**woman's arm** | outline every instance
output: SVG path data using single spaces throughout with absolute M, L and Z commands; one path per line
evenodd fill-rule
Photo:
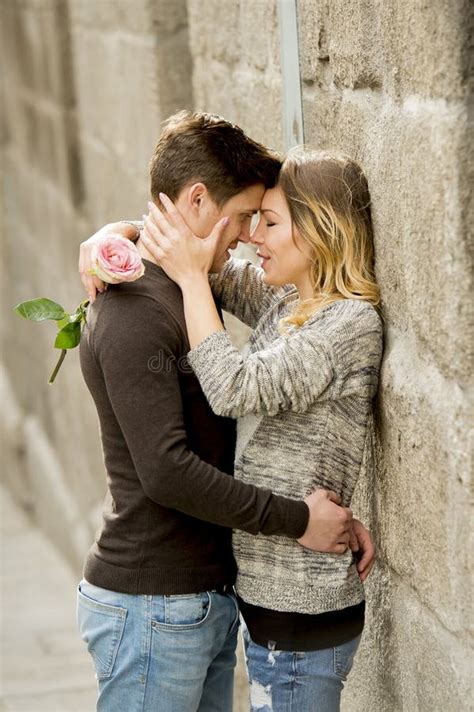
M 245 360 L 232 345 L 227 333 L 220 327 L 204 336 L 216 323 L 212 321 L 199 323 L 197 311 L 199 302 L 198 293 L 189 286 L 184 289 L 186 317 L 195 322 L 192 333 L 194 346 L 188 355 L 188 359 L 214 412 L 219 415 L 237 418 L 250 413 L 274 415 L 280 411 L 291 410 L 304 413 L 316 399 L 323 397 L 328 386 L 335 384 L 331 397 L 343 397 L 354 393 L 372 398 L 376 390 L 381 354 L 382 337 L 380 320 L 371 305 L 345 300 L 329 305 L 320 318 L 308 322 L 298 329 L 273 341 L 267 348 L 251 354 Z
M 261 317 L 272 304 L 294 287 L 290 286 L 277 288 L 266 285 L 263 279 L 264 271 L 245 259 L 231 258 L 225 265 L 220 273 L 209 273 L 209 280 L 213 295 L 220 300 L 222 308 L 235 316 L 249 327 L 254 328 Z
M 233 347 L 227 332 L 212 319 L 200 321 L 197 317 L 198 300 L 196 290 L 183 290 L 186 321 L 192 348 L 188 355 L 188 359 L 214 412 L 218 415 L 237 418 L 250 413 L 274 415 L 283 410 L 305 412 L 313 401 L 327 389 L 334 377 L 334 357 L 330 346 L 318 333 L 310 334 L 308 329 L 298 334 L 280 337 L 267 348 L 252 354 L 244 360 L 238 350 Z

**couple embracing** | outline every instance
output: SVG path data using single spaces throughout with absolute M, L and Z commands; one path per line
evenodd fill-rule
M 99 712 L 231 712 L 236 643 L 241 613 L 252 709 L 264 712 L 331 712 L 339 710 L 341 691 L 360 641 L 364 623 L 364 582 L 375 559 L 370 533 L 352 515 L 349 504 L 361 469 L 371 463 L 372 402 L 377 388 L 382 349 L 382 323 L 378 312 L 379 292 L 374 275 L 369 191 L 360 166 L 337 152 L 294 153 L 283 160 L 250 138 L 238 127 L 213 114 L 181 112 L 167 121 L 150 163 L 152 201 L 143 223 L 113 223 L 81 245 L 80 271 L 92 303 L 80 346 L 82 371 L 98 411 L 107 477 L 102 526 L 87 556 L 78 592 L 78 624 L 96 666 Z M 145 265 L 145 275 L 135 282 L 107 286 L 89 273 L 91 248 L 112 232 L 134 240 Z M 253 329 L 242 353 L 234 348 L 222 323 L 222 308 Z M 261 266 L 229 256 L 239 242 L 256 244 Z M 252 218 L 259 213 L 259 223 L 251 230 Z

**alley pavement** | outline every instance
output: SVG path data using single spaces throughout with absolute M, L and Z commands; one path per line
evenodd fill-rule
M 0 630 L 1 645 L 0 654 L 0 712 L 94 712 L 96 699 L 94 671 L 85 646 L 80 639 L 76 628 L 75 617 L 76 580 L 67 564 L 54 547 L 14 502 L 3 486 L 0 490 L 1 507 L 0 514 L 1 547 Z
M 4 487 L 0 487 L 1 577 L 0 598 L 0 712 L 94 712 L 96 694 L 94 670 L 85 646 L 79 638 L 75 623 L 76 589 L 77 582 L 68 565 L 52 544 L 21 510 Z M 234 712 L 246 712 L 248 691 L 240 643 Z

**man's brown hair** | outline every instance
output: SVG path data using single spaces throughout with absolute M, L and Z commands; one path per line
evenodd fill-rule
M 269 189 L 275 185 L 281 165 L 281 161 L 278 155 L 248 137 L 241 128 L 214 114 L 182 111 L 170 117 L 166 122 L 150 162 L 151 194 L 155 200 L 162 191 L 174 201 L 186 185 L 201 181 L 207 188 L 212 198 L 220 206 L 238 193 L 251 186 L 260 183 Z

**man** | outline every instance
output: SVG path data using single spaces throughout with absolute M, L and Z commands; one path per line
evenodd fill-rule
M 99 686 L 98 710 L 106 712 L 129 708 L 167 712 L 225 712 L 231 709 L 238 611 L 232 587 L 236 572 L 231 550 L 231 528 L 290 537 L 315 550 L 337 552 L 355 542 L 351 527 L 364 539 L 364 527 L 353 521 L 350 509 L 339 507 L 336 494 L 320 489 L 299 503 L 232 479 L 235 438 L 234 422 L 213 414 L 185 357 L 189 350 L 181 294 L 138 240 L 137 246 L 146 264 L 145 276 L 136 282 L 111 286 L 92 305 L 81 343 L 81 367 L 98 412 L 107 474 L 108 494 L 101 531 L 88 554 L 78 594 L 78 615 L 80 630 L 94 660 Z M 265 189 L 274 185 L 281 162 L 265 148 L 248 138 L 241 129 L 213 115 L 180 113 L 167 122 L 150 164 L 151 194 L 156 201 L 160 191 L 174 199 L 194 233 L 205 238 L 220 217 L 230 218 L 212 270 L 219 271 L 238 241 L 248 242 L 252 215 L 258 210 Z M 88 248 L 83 247 L 81 262 L 83 278 L 93 302 L 95 287 L 103 286 L 86 273 Z M 372 551 L 365 535 L 365 574 L 371 565 Z M 134 225 L 115 228 L 135 232 Z

